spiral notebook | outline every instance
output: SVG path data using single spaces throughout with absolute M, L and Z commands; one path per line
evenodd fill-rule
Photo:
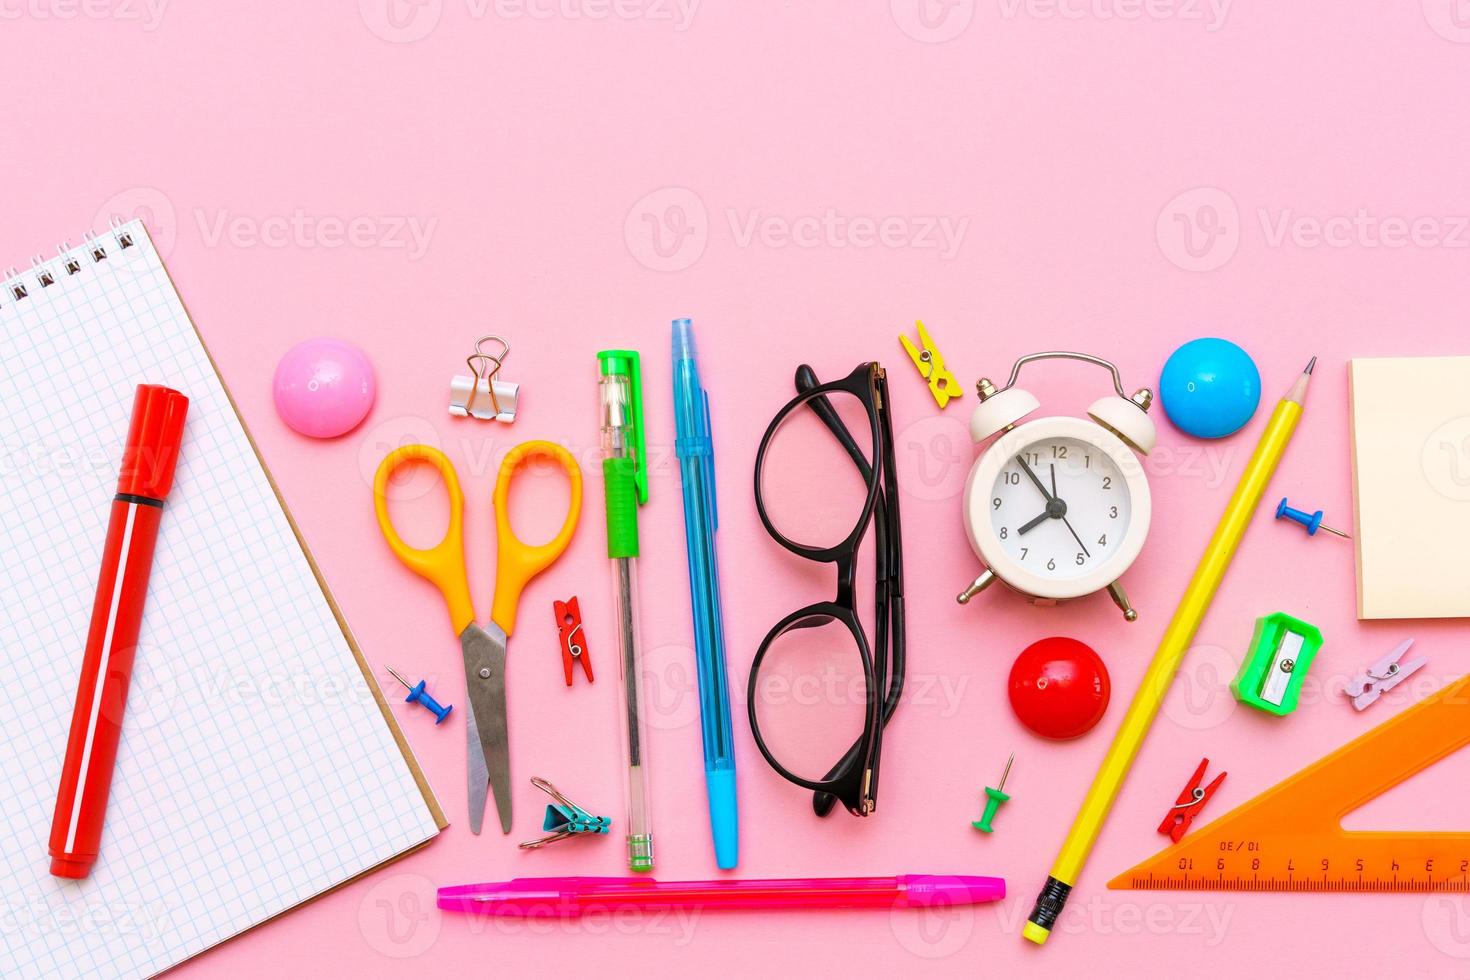
M 29 977 L 149 977 L 428 842 L 446 824 L 143 227 L 133 220 L 0 283 L 0 565 L 0 666 L 8 692 L 0 701 L 0 879 L 0 974 Z M 89 878 L 76 883 L 51 877 L 46 845 L 133 387 L 141 381 L 169 385 L 192 401 L 175 486 L 164 512 L 99 860 Z

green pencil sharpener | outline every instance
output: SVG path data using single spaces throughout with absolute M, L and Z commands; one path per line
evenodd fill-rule
M 1230 687 L 1238 701 L 1274 715 L 1284 716 L 1297 709 L 1301 689 L 1310 666 L 1323 642 L 1320 630 L 1311 624 L 1279 611 L 1257 619 L 1249 651 Z

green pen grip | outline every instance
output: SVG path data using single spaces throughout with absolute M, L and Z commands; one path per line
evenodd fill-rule
M 638 513 L 637 465 L 635 460 L 627 457 L 603 459 L 603 468 L 608 555 L 612 559 L 639 557 Z

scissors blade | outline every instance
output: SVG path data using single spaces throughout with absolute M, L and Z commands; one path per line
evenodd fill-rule
M 494 795 L 503 832 L 510 833 L 512 815 L 510 790 L 505 675 L 507 639 L 503 630 L 493 622 L 485 628 L 471 622 L 460 635 L 466 676 L 467 698 L 478 743 L 468 745 L 472 830 L 476 824 L 476 763 L 479 767 L 478 816 L 483 817 L 486 781 Z
M 470 829 L 473 834 L 480 835 L 488 793 L 488 774 L 472 701 L 466 704 L 467 758 L 467 783 Z

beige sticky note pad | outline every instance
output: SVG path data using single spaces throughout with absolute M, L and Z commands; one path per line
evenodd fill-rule
M 1470 617 L 1470 357 L 1357 358 L 1349 362 L 1349 392 L 1352 432 L 1351 444 L 1355 494 L 1355 534 L 1359 619 Z

